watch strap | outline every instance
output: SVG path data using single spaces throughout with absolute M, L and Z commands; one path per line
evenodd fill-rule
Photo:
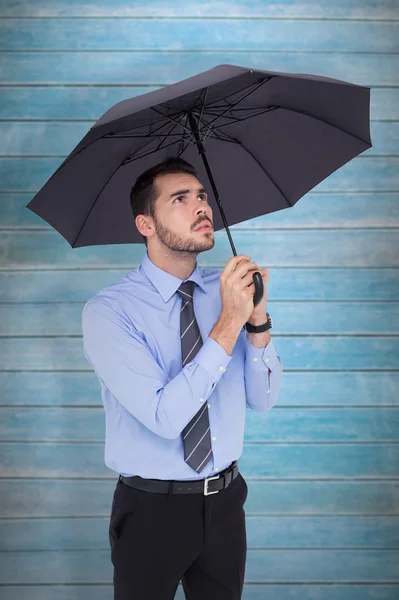
M 256 326 L 252 325 L 251 324 L 247 322 L 245 325 L 247 332 L 252 333 L 260 333 L 268 330 L 272 328 L 272 320 L 270 314 L 266 311 L 267 320 L 264 324 Z

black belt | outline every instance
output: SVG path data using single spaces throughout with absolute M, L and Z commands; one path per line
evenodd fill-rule
M 238 475 L 238 466 L 237 461 L 233 461 L 230 466 L 223 470 L 217 475 L 203 479 L 191 480 L 170 480 L 148 479 L 137 476 L 129 476 L 119 475 L 119 480 L 131 487 L 146 491 L 157 493 L 185 494 L 196 493 L 202 493 L 206 495 L 217 493 L 228 486 Z

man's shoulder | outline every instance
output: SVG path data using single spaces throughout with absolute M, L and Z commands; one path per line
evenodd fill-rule
M 127 297 L 131 301 L 135 287 L 139 284 L 142 279 L 141 276 L 139 282 L 138 270 L 136 269 L 121 276 L 118 280 L 107 285 L 102 288 L 87 300 L 83 308 L 83 312 L 89 306 L 94 307 L 98 312 L 102 311 L 107 312 L 107 311 L 117 313 L 123 312 L 126 299 Z

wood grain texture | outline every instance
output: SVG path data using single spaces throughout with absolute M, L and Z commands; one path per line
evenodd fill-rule
M 87 122 L 69 123 L 10 123 L 0 122 L 0 156 L 36 156 L 40 155 L 47 156 L 67 156 L 87 133 L 93 124 L 92 120 Z M 399 123 L 393 122 L 372 122 L 370 127 L 373 146 L 362 153 L 362 157 L 393 155 L 399 155 Z
M 399 457 L 399 444 L 392 442 L 320 443 L 304 442 L 292 444 L 288 442 L 270 443 L 251 443 L 247 442 L 238 463 L 245 479 L 251 477 L 271 479 L 318 480 L 322 479 L 339 480 L 389 480 L 397 478 L 397 468 Z M 3 477 L 34 478 L 111 478 L 116 481 L 117 473 L 104 464 L 104 452 L 103 443 L 83 442 L 16 442 L 12 443 L 0 442 L 0 457 Z
M 195 51 L 178 53 L 165 51 L 151 52 L 107 52 L 99 51 L 43 52 L 37 51 L 25 52 L 3 52 L 0 56 L 0 84 L 55 84 L 74 85 L 78 84 L 123 85 L 132 84 L 149 85 L 170 84 L 222 64 L 229 64 L 271 71 L 314 74 L 349 81 L 356 84 L 370 86 L 399 86 L 399 54 L 387 53 L 313 53 L 288 51 L 280 52 L 240 52 L 234 51 L 207 52 L 201 53 Z
M 325 21 L 331 18 L 380 20 L 384 19 L 398 19 L 398 9 L 396 0 L 336 0 L 333 4 L 327 0 L 312 2 L 304 0 L 278 0 L 272 3 L 264 2 L 264 0 L 242 0 L 238 1 L 218 0 L 190 0 L 182 4 L 179 0 L 151 0 L 151 3 L 133 3 L 129 0 L 57 0 L 37 0 L 33 3 L 27 3 L 23 0 L 2 0 L 1 5 L 0 16 L 63 17 L 67 16 L 104 17 L 118 16 L 123 17 L 174 17 L 189 16 L 234 18 L 232 17 L 305 18 L 317 18 Z
M 277 519 L 281 516 L 296 518 L 308 517 L 308 524 L 315 517 L 314 525 L 323 526 L 323 517 L 347 517 L 366 522 L 365 517 L 399 516 L 399 480 L 347 479 L 302 479 L 262 478 L 245 473 L 245 477 L 249 490 L 245 508 L 246 514 L 260 517 L 268 515 Z M 27 478 L 0 478 L 0 505 L 1 513 L 6 519 L 101 517 L 109 517 L 113 494 L 117 478 L 115 473 L 108 471 L 108 478 L 95 478 L 88 476 L 81 478 L 53 478 L 49 477 Z
M 276 600 L 284 600 L 295 597 L 300 586 L 301 600 L 344 600 L 397 600 L 398 590 L 398 585 L 386 583 L 382 584 L 331 584 L 312 584 L 301 583 L 300 585 L 279 583 L 275 585 L 262 583 L 248 583 L 244 582 L 242 600 L 263 600 L 270 597 Z M 93 585 L 42 585 L 26 586 L 16 585 L 3 587 L 6 600 L 26 600 L 29 593 L 29 600 L 85 600 L 92 598 L 98 600 L 110 600 L 113 592 L 111 584 Z M 184 600 L 185 596 L 180 583 L 175 596 L 175 600 Z
M 118 101 L 143 94 L 224 63 L 269 70 L 324 75 L 371 87 L 371 148 L 323 181 L 289 210 L 268 214 L 230 227 L 236 248 L 270 269 L 269 308 L 274 320 L 273 341 L 284 362 L 283 382 L 277 405 L 265 415 L 247 409 L 244 448 L 238 463 L 250 489 L 246 503 L 248 551 L 243 600 L 396 600 L 399 594 L 398 546 L 399 492 L 399 252 L 399 58 L 398 49 L 399 8 L 397 0 L 240 1 L 154 0 L 148 3 L 119 0 L 2 0 L 0 7 L 0 529 L 0 598 L 11 600 L 108 600 L 112 597 L 112 577 L 107 528 L 117 473 L 104 466 L 105 417 L 99 382 L 82 353 L 81 310 L 85 301 L 141 263 L 144 245 L 73 248 L 26 205 L 102 113 Z M 223 268 L 232 252 L 224 230 L 216 233 L 216 247 L 199 257 L 200 266 Z M 185 600 L 180 585 L 175 600 Z
M 263 231 L 258 229 L 251 231 L 232 228 L 234 243 L 242 254 L 246 253 L 261 266 L 308 267 L 336 266 L 347 267 L 397 267 L 399 263 L 397 248 L 399 241 L 399 232 L 397 228 L 387 229 L 320 230 L 293 230 L 289 231 L 269 230 L 266 239 Z M 140 244 L 131 244 L 128 254 L 123 244 L 84 247 L 73 249 L 54 229 L 46 231 L 3 231 L 0 240 L 0 267 L 10 269 L 94 268 L 119 267 L 126 266 L 126 271 L 130 271 L 130 263 L 140 263 L 146 247 Z M 199 264 L 204 267 L 217 265 L 221 270 L 231 255 L 231 247 L 224 230 L 215 232 L 215 246 L 201 257 Z
M 265 549 L 269 548 L 288 549 L 313 549 L 330 550 L 340 547 L 344 551 L 348 549 L 375 549 L 388 550 L 397 544 L 399 531 L 399 516 L 372 516 L 364 517 L 342 516 L 325 516 L 321 518 L 293 516 L 261 516 L 249 515 L 246 509 L 247 544 L 249 549 Z M 49 518 L 42 521 L 37 519 L 10 519 L 0 524 L 0 551 L 24 552 L 41 551 L 107 550 L 109 546 L 108 533 L 108 516 L 103 517 Z
M 121 19 L 71 19 L 67 18 L 43 19 L 3 19 L 0 23 L 0 51 L 53 50 L 60 51 L 65 50 L 134 51 L 169 52 L 192 51 L 202 52 L 217 51 L 255 51 L 268 52 L 280 51 L 283 46 L 285 51 L 328 52 L 397 52 L 399 48 L 399 22 L 386 21 L 382 22 L 335 21 L 250 20 L 246 19 L 234 20 L 223 18 L 210 20 L 198 19 L 151 19 L 142 21 Z
M 45 86 L 36 84 L 16 86 L 3 84 L 0 88 L 0 119 L 12 119 L 25 120 L 34 119 L 47 121 L 56 120 L 68 121 L 72 120 L 95 121 L 109 108 L 117 102 L 162 88 L 164 85 L 142 86 L 132 84 L 130 85 L 114 87 L 110 86 L 96 86 L 94 91 L 91 85 L 79 86 Z M 399 88 L 395 87 L 379 88 L 373 87 L 371 91 L 370 116 L 372 120 L 399 120 Z
M 356 370 L 350 371 L 294 370 L 284 367 L 284 384 L 281 389 L 278 403 L 274 408 L 303 406 L 320 407 L 337 406 L 341 407 L 362 406 L 374 407 L 391 406 L 399 406 L 399 396 L 397 392 L 399 385 L 399 372 L 389 370 Z M 76 371 L 31 371 L 22 371 L 18 368 L 14 371 L 0 371 L 0 386 L 2 390 L 0 397 L 0 406 L 40 406 L 53 407 L 62 406 L 85 407 L 102 407 L 100 383 L 88 364 L 86 370 Z
M 331 407 L 300 407 L 275 410 L 269 415 L 247 410 L 244 443 L 292 443 L 315 442 L 319 443 L 368 442 L 399 442 L 399 408 L 365 407 L 350 408 L 345 406 L 344 398 L 339 395 L 335 402 L 341 406 Z M 85 442 L 102 442 L 105 436 L 105 420 L 103 407 L 68 408 L 46 407 L 0 407 L 0 427 L 1 439 L 5 442 L 48 442 L 52 441 Z M 298 393 L 297 404 L 307 404 L 307 395 Z

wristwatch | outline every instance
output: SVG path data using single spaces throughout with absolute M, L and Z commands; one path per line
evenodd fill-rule
M 250 333 L 260 333 L 268 330 L 272 328 L 272 319 L 269 313 L 267 312 L 266 311 L 267 321 L 267 322 L 261 325 L 257 326 L 251 325 L 248 321 L 245 325 L 246 330 Z

